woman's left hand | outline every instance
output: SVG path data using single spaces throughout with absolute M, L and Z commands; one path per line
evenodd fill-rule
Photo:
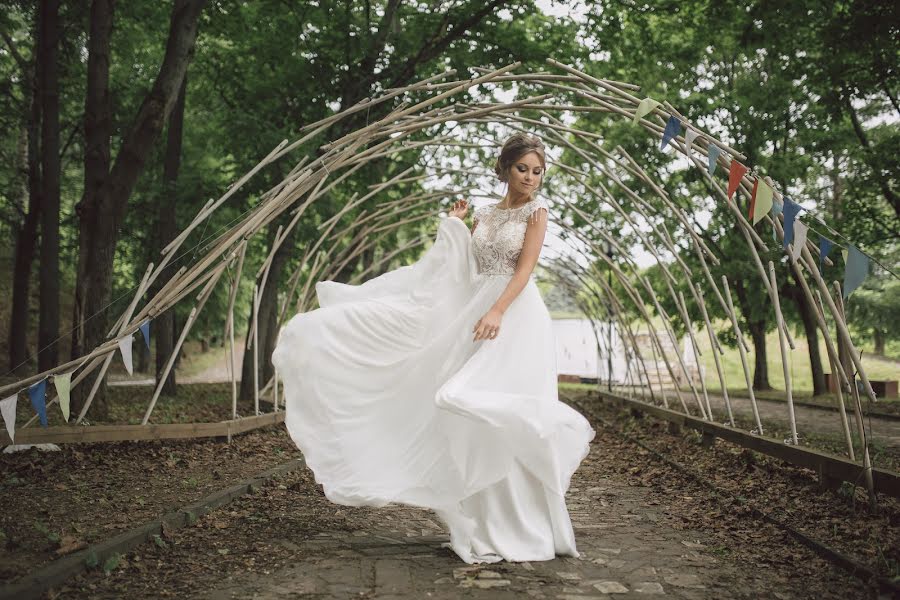
M 498 335 L 503 313 L 497 309 L 492 308 L 478 321 L 473 330 L 475 334 L 473 342 L 482 339 L 494 339 Z

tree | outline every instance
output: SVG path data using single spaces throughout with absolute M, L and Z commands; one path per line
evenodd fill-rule
M 58 364 L 60 270 L 59 261 L 60 179 L 60 143 L 58 62 L 59 0 L 40 0 L 39 55 L 39 87 L 41 102 L 41 175 L 42 185 L 41 204 L 40 292 L 39 301 L 40 306 L 38 370 L 47 370 Z
M 196 40 L 200 14 L 206 0 L 176 0 L 173 7 L 165 55 L 153 86 L 144 99 L 131 127 L 124 135 L 120 149 L 110 169 L 111 156 L 110 151 L 109 50 L 113 16 L 112 0 L 93 0 L 91 11 L 85 125 L 85 182 L 84 193 L 76 208 L 79 220 L 79 258 L 73 321 L 76 328 L 72 338 L 72 356 L 80 356 L 96 347 L 106 338 L 108 325 L 105 310 L 111 298 L 113 262 L 119 229 L 128 207 L 128 201 L 152 147 L 168 118 L 180 89 Z M 101 417 L 106 410 L 102 393 L 97 397 L 95 410 Z M 79 410 L 82 397 L 73 397 L 73 405 Z M 89 384 L 76 389 L 91 389 Z

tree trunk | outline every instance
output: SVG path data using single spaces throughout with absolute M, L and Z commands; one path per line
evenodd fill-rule
M 747 290 L 742 280 L 737 280 L 733 284 L 738 300 L 738 305 L 746 323 L 746 329 L 750 332 L 754 348 L 754 362 L 753 390 L 772 390 L 768 377 L 766 338 L 766 321 L 764 317 L 758 320 L 751 320 L 749 316 L 753 313 Z
M 294 229 L 276 252 L 271 265 L 266 282 L 261 294 L 257 320 L 258 332 L 258 347 L 259 385 L 262 387 L 274 373 L 274 368 L 271 363 L 271 356 L 274 349 L 278 331 L 278 316 L 277 295 L 282 273 L 292 251 Z M 246 343 L 242 366 L 240 397 L 242 401 L 252 401 L 254 396 L 253 365 L 253 354 L 251 332 L 253 314 L 251 309 L 249 314 Z M 277 220 L 268 225 L 269 247 L 271 248 L 278 227 Z
M 802 291 L 798 288 L 792 296 L 802 321 L 807 342 L 810 361 L 814 396 L 828 393 L 818 339 L 817 322 L 813 312 L 815 308 L 810 305 Z
M 41 128 L 42 185 L 39 315 L 38 356 L 38 371 L 48 370 L 59 364 L 59 294 L 60 288 L 59 245 L 60 195 L 60 155 L 58 68 L 59 0 L 40 0 L 39 56 L 40 66 Z
M 163 178 L 163 196 L 159 201 L 156 239 L 158 254 L 178 235 L 176 216 L 177 182 L 181 161 L 187 76 L 185 75 L 172 113 L 169 120 Z M 175 340 L 174 306 L 157 317 L 154 322 L 156 334 L 156 381 L 160 379 L 166 363 L 173 352 Z M 175 368 L 169 371 L 161 393 L 173 397 L 177 392 Z M 151 295 L 157 294 L 164 282 L 158 278 Z
M 748 321 L 748 328 L 751 334 L 752 340 L 754 347 L 754 364 L 753 389 L 757 391 L 771 390 L 772 388 L 769 382 L 768 373 L 766 339 L 766 323 L 763 319 L 762 321 Z
M 874 354 L 881 356 L 885 356 L 886 331 L 882 330 L 878 328 L 873 329 L 874 345 Z
M 41 205 L 40 158 L 39 134 L 40 126 L 40 99 L 37 91 L 39 62 L 34 60 L 30 76 L 27 71 L 22 74 L 30 79 L 31 85 L 26 86 L 26 102 L 29 106 L 29 114 L 26 125 L 26 140 L 20 155 L 27 174 L 27 184 L 23 192 L 28 198 L 27 203 L 28 209 L 23 222 L 16 235 L 15 255 L 9 336 L 9 369 L 20 372 L 29 359 L 27 352 L 27 337 L 28 333 L 31 273 Z
M 171 19 L 165 55 L 154 85 L 143 101 L 132 126 L 125 134 L 118 154 L 111 170 L 107 171 L 96 160 L 85 158 L 85 193 L 76 208 L 79 219 L 80 248 L 74 311 L 73 356 L 81 356 L 104 341 L 108 328 L 106 309 L 111 297 L 112 269 L 119 229 L 126 213 L 128 200 L 153 146 L 169 116 L 181 86 L 196 40 L 199 15 L 206 0 L 176 0 Z M 112 21 L 111 0 L 94 0 L 91 12 L 91 38 L 89 42 L 88 89 L 85 123 L 85 137 L 108 152 L 109 140 L 108 131 L 101 137 L 97 130 L 88 131 L 90 125 L 96 128 L 98 122 L 108 122 L 110 113 L 108 101 L 109 37 Z M 105 410 L 105 397 L 101 391 L 95 400 L 97 413 L 102 415 Z M 80 397 L 72 399 L 76 410 L 80 409 L 81 401 Z M 88 376 L 82 389 L 91 387 L 93 378 Z

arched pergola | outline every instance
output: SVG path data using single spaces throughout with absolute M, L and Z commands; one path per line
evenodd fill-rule
M 554 229 L 572 251 L 570 256 L 546 264 L 558 285 L 581 282 L 581 308 L 592 318 L 612 319 L 627 352 L 629 389 L 641 388 L 655 401 L 706 420 L 713 419 L 706 380 L 692 378 L 679 351 L 670 356 L 665 348 L 679 345 L 671 321 L 682 319 L 696 354 L 699 348 L 680 282 L 703 315 L 697 326 L 709 338 L 730 427 L 735 426 L 720 358 L 723 347 L 710 320 L 707 302 L 715 303 L 728 316 L 738 347 L 759 436 L 765 431 L 753 394 L 747 353 L 750 349 L 742 331 L 727 278 L 715 279 L 709 266 L 719 262 L 699 234 L 696 223 L 623 147 L 608 148 L 598 134 L 568 126 L 561 117 L 575 113 L 598 113 L 597 118 L 625 118 L 654 138 L 664 139 L 705 178 L 710 195 L 730 213 L 750 253 L 753 282 L 765 287 L 778 328 L 792 444 L 798 444 L 788 356 L 795 343 L 781 313 L 777 279 L 790 273 L 799 283 L 824 338 L 832 370 L 839 378 L 838 402 L 849 458 L 856 461 L 845 399 L 849 396 L 863 450 L 862 462 L 872 491 L 872 474 L 856 381 L 858 375 L 863 393 L 876 400 L 843 316 L 840 290 L 835 291 L 820 275 L 818 247 L 808 241 L 796 253 L 790 244 L 785 268 L 761 257 L 768 246 L 709 167 L 712 162 L 728 173 L 732 161 L 746 158 L 681 115 L 672 105 L 639 98 L 637 85 L 597 78 L 548 58 L 548 71 L 520 73 L 518 62 L 494 70 L 478 69 L 474 78 L 454 80 L 455 71 L 447 71 L 403 88 L 391 90 L 303 128 L 299 140 L 282 142 L 216 200 L 210 200 L 146 270 L 132 301 L 109 332 L 108 339 L 85 355 L 0 389 L 1 398 L 53 376 L 71 374 L 74 387 L 93 373 L 99 373 L 74 424 L 81 423 L 122 340 L 135 334 L 146 322 L 180 302 L 194 302 L 165 374 L 215 287 L 230 281 L 229 309 L 223 326 L 233 357 L 235 297 L 241 281 L 251 275 L 244 270 L 247 244 L 281 216 L 287 223 L 278 229 L 265 261 L 254 275 L 254 312 L 249 337 L 255 361 L 260 362 L 255 313 L 274 255 L 311 206 L 371 161 L 403 152 L 421 156 L 419 164 L 373 185 L 365 195 L 355 196 L 319 227 L 319 237 L 303 249 L 299 268 L 288 277 L 279 299 L 278 322 L 282 325 L 293 312 L 313 308 L 314 282 L 330 279 L 389 233 L 436 216 L 455 189 L 422 190 L 422 181 L 458 172 L 425 161 L 425 150 L 484 145 L 461 139 L 452 130 L 460 124 L 495 124 L 540 135 L 549 147 L 564 149 L 573 163 L 555 162 L 554 176 L 577 184 L 587 193 L 576 202 L 563 196 L 549 198 L 554 213 L 575 218 L 554 218 Z M 396 99 L 403 99 L 384 117 L 321 146 L 317 156 L 303 156 L 287 174 L 232 226 L 218 234 L 199 258 L 177 270 L 148 301 L 140 303 L 149 289 L 170 267 L 188 236 L 237 195 L 244 184 L 269 165 L 286 159 L 335 124 L 356 113 Z M 676 313 L 668 314 L 620 236 L 597 225 L 595 216 L 600 209 L 614 212 L 657 262 Z M 457 97 L 476 86 L 499 87 L 513 84 L 542 93 L 508 102 L 462 103 Z M 650 370 L 638 347 L 629 309 L 648 325 L 651 351 L 674 382 L 685 381 L 687 389 L 664 387 L 658 367 Z M 396 254 L 425 243 L 433 236 L 416 237 L 354 275 L 351 283 L 364 281 L 386 266 Z M 277 373 L 270 381 L 254 381 L 256 415 L 261 394 L 271 393 L 275 414 L 279 413 Z M 761 219 L 783 240 L 782 217 L 771 212 Z M 142 420 L 148 426 L 166 376 L 161 377 Z M 856 373 L 847 373 L 837 353 L 837 341 L 847 348 Z M 757 177 L 747 171 L 737 185 L 748 197 Z M 689 134 L 670 136 L 665 132 L 675 116 Z M 379 196 L 391 188 L 403 196 L 379 203 Z M 232 373 L 232 409 L 237 420 L 237 387 Z M 602 276 L 610 273 L 625 296 L 616 293 Z M 682 256 L 691 252 L 701 268 L 690 268 Z M 590 177 L 587 169 L 603 173 L 610 186 Z M 783 197 L 776 184 L 767 179 L 777 201 Z M 414 134 L 425 132 L 429 138 L 416 141 Z M 411 103 L 412 94 L 425 99 Z

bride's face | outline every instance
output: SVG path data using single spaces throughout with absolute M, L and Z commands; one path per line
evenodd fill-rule
M 535 152 L 528 152 L 517 160 L 510 168 L 508 177 L 510 190 L 519 192 L 523 194 L 529 194 L 540 184 L 543 174 L 543 167 L 539 155 Z

